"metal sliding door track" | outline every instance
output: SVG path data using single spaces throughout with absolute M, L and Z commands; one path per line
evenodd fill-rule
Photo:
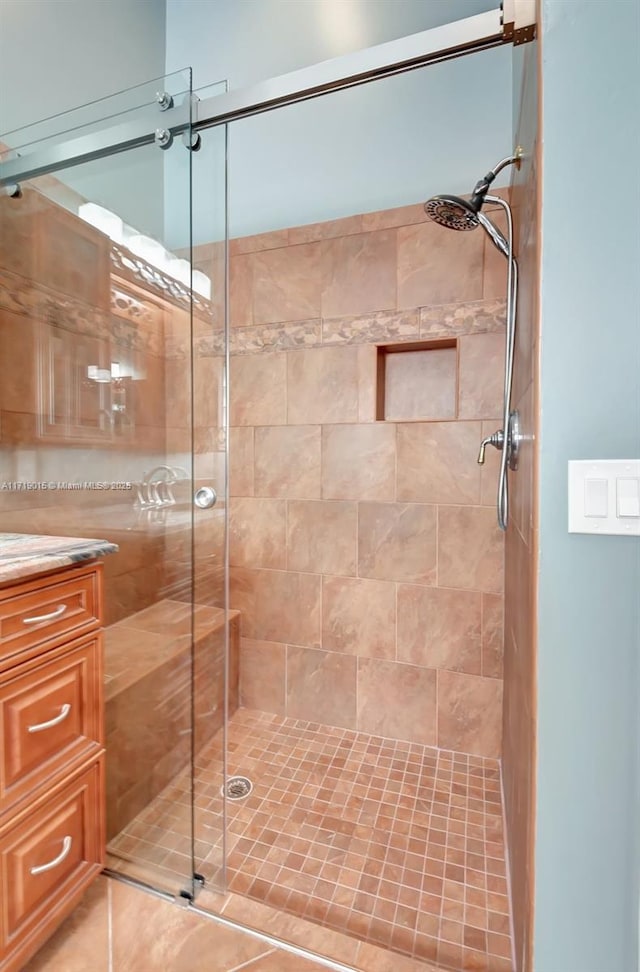
M 141 146 L 154 143 L 159 126 L 176 137 L 191 129 L 199 131 L 330 93 L 509 43 L 511 39 L 505 35 L 500 9 L 488 12 L 339 57 L 249 87 L 190 104 L 179 105 L 164 111 L 159 120 L 157 104 L 152 106 L 135 120 L 93 133 L 68 139 L 57 144 L 25 149 L 19 157 L 0 164 L 0 185 L 10 185 Z

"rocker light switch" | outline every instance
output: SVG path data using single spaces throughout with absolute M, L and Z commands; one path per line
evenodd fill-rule
M 640 537 L 640 459 L 626 460 L 571 460 L 568 464 L 568 515 L 570 533 L 596 534 Z
M 593 478 L 586 478 L 585 483 L 584 512 L 585 516 L 592 517 L 602 517 L 606 518 L 608 513 L 608 483 L 607 479 Z
M 640 480 L 633 478 L 618 478 L 616 482 L 617 490 L 617 513 L 618 517 L 629 517 L 636 518 L 640 517 Z

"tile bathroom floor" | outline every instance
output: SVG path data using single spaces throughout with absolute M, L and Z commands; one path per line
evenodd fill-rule
M 298 957 L 248 935 L 242 931 L 222 926 L 209 918 L 118 882 L 100 876 L 86 893 L 80 903 L 52 937 L 23 968 L 21 972 L 183 972 L 186 968 L 192 972 L 323 972 L 323 965 Z
M 238 802 L 227 801 L 228 890 L 350 936 L 445 968 L 481 972 L 511 972 L 511 944 L 498 761 L 242 709 L 231 718 L 228 730 L 228 773 L 248 776 L 254 783 L 252 794 Z M 190 807 L 189 775 L 185 772 L 156 797 L 110 845 L 111 865 L 126 871 L 133 860 L 159 874 L 190 873 L 189 844 L 185 827 Z M 222 856 L 222 733 L 199 753 L 196 764 L 196 866 L 214 889 L 219 882 Z

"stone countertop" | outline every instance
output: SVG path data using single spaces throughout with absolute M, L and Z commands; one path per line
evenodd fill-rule
M 106 540 L 70 537 L 45 536 L 22 534 L 0 533 L 0 584 L 16 580 L 20 580 L 59 568 L 86 561 L 118 551 L 118 546 Z

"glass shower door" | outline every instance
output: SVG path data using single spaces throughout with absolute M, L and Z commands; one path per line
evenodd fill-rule
M 108 864 L 112 870 L 175 894 L 193 894 L 195 869 L 193 760 L 210 723 L 224 715 L 225 652 L 213 658 L 212 645 L 225 642 L 224 463 L 218 461 L 224 387 L 224 331 L 214 333 L 216 302 L 224 301 L 224 285 L 204 268 L 194 273 L 191 261 L 193 140 L 189 122 L 193 106 L 190 72 L 182 72 L 0 138 L 10 148 L 1 161 L 14 160 L 18 150 L 26 176 L 0 195 L 0 480 L 36 484 L 23 490 L 0 490 L 0 532 L 106 538 L 120 548 L 104 562 L 104 675 Z M 125 132 L 141 127 L 152 134 L 146 143 L 127 148 Z M 221 843 L 222 821 L 208 815 L 209 843 Z M 171 137 L 171 127 L 177 117 L 188 121 Z M 210 488 L 217 489 L 223 501 L 212 507 Z M 215 205 L 224 212 L 224 187 Z M 193 506 L 197 489 L 203 507 Z

